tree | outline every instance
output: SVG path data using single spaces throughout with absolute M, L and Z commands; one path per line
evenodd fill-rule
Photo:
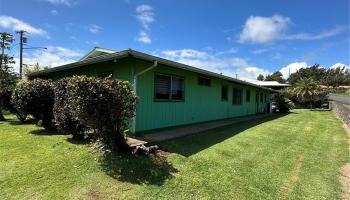
M 264 80 L 267 81 L 276 81 L 280 83 L 284 83 L 287 81 L 283 78 L 283 74 L 281 72 L 277 71 L 273 73 L 274 74 L 268 75 L 266 76 Z
M 264 76 L 261 74 L 259 74 L 257 78 L 257 80 L 262 81 L 264 81 Z
M 309 103 L 310 107 L 311 110 L 313 102 L 317 100 L 317 96 L 320 92 L 320 87 L 317 81 L 316 81 L 311 78 L 301 78 L 297 83 L 295 89 L 294 87 L 294 91 L 296 95 L 302 102 Z
M 35 72 L 42 70 L 42 68 L 39 64 L 38 61 L 36 64 L 32 66 L 28 65 L 25 65 L 24 68 L 24 74 L 26 75 L 30 73 Z
M 324 81 L 326 77 L 326 71 L 328 71 L 324 68 L 321 68 L 319 64 L 316 64 L 312 66 L 307 68 L 302 68 L 300 69 L 296 72 L 291 74 L 289 78 L 288 79 L 289 84 L 293 85 L 293 86 L 297 84 L 300 79 L 305 78 L 310 78 L 320 83 L 324 83 L 326 81 Z
M 11 65 L 15 63 L 12 57 L 5 53 L 5 50 L 9 50 L 11 45 L 14 40 L 12 35 L 8 33 L 4 32 L 0 32 L 0 46 L 1 50 L 0 61 L 0 121 L 6 120 L 5 119 L 3 115 L 2 110 L 5 105 L 10 105 L 8 94 L 11 92 L 15 85 L 18 79 L 18 77 L 16 73 L 15 74 Z

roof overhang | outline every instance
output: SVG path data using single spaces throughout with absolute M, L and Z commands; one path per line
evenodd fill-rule
M 246 85 L 276 93 L 279 93 L 279 91 L 264 87 L 245 81 L 237 79 L 231 77 L 216 73 L 205 70 L 195 67 L 173 61 L 144 53 L 130 49 L 120 51 L 113 53 L 107 54 L 86 59 L 76 62 L 56 67 L 42 70 L 40 71 L 31 73 L 26 76 L 33 78 L 54 72 L 62 71 L 63 70 L 70 69 L 82 66 L 94 64 L 98 63 L 127 57 L 132 56 L 132 57 L 151 62 L 156 61 L 160 64 L 162 64 L 181 69 L 198 73 L 200 74 L 218 78 L 241 84 Z

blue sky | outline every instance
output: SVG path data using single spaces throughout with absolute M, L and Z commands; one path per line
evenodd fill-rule
M 32 46 L 46 46 L 48 50 L 25 50 L 25 64 L 31 64 L 38 62 L 42 65 L 55 66 L 75 61 L 95 46 L 119 50 L 130 48 L 228 75 L 233 76 L 237 73 L 239 78 L 254 78 L 260 73 L 265 74 L 280 70 L 287 78 L 289 72 L 318 63 L 325 67 L 331 67 L 338 63 L 350 66 L 349 0 L 328 1 L 282 0 L 249 1 L 179 0 L 154 0 L 150 1 L 132 0 L 109 1 L 97 0 L 0 0 L 0 31 L 6 31 L 12 33 L 18 29 L 24 29 L 28 31 L 28 44 Z M 18 57 L 18 45 L 14 45 L 10 54 Z

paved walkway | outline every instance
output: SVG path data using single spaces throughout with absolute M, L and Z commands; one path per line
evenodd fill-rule
M 189 125 L 187 126 L 182 126 L 177 128 L 173 128 L 164 130 L 149 134 L 145 134 L 144 136 L 137 138 L 148 142 L 158 142 L 180 137 L 205 131 L 213 129 L 220 127 L 229 125 L 241 122 L 250 120 L 263 118 L 269 116 L 276 115 L 271 113 L 272 114 L 267 114 L 255 115 L 243 117 L 239 117 L 228 119 L 215 121 L 211 122 L 196 124 Z

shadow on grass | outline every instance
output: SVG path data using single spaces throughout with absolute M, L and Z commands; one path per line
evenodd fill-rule
M 90 140 L 89 139 L 79 138 L 74 138 L 71 136 L 67 136 L 66 141 L 73 144 L 80 145 L 85 145 L 90 143 Z
M 58 131 L 51 130 L 47 130 L 40 128 L 41 129 L 37 129 L 29 131 L 30 134 L 39 135 L 63 135 L 63 134 L 56 132 Z
M 34 119 L 28 119 L 24 122 L 22 122 L 16 119 L 10 119 L 5 121 L 7 122 L 11 125 L 27 125 L 36 124 L 36 120 Z
M 293 114 L 293 112 L 286 114 L 276 114 L 264 118 L 256 119 L 244 122 L 237 123 L 230 125 L 199 133 L 167 141 L 161 142 L 159 145 L 166 151 L 179 154 L 183 156 L 188 157 L 210 147 L 225 140 L 238 134 L 246 130 L 258 125 L 284 116 L 289 114 Z
M 137 184 L 162 185 L 167 180 L 173 177 L 173 173 L 177 172 L 177 170 L 163 158 L 153 155 L 148 156 L 144 155 L 138 155 L 110 153 L 106 153 L 100 160 L 101 165 L 106 174 L 120 181 L 132 183 Z

